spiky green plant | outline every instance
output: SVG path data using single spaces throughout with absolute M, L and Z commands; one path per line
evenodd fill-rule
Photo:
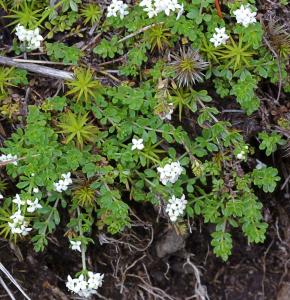
M 250 61 L 253 56 L 256 53 L 253 51 L 249 51 L 250 45 L 251 44 L 245 44 L 243 43 L 243 39 L 244 38 L 240 37 L 238 42 L 236 42 L 231 36 L 230 39 L 231 43 L 229 44 L 224 45 L 224 49 L 223 50 L 219 50 L 217 54 L 218 54 L 219 58 L 228 62 L 224 69 L 231 68 L 234 70 L 236 70 L 242 67 L 242 65 L 247 65 L 245 66 L 250 67 Z
M 99 21 L 102 15 L 102 11 L 99 5 L 98 4 L 90 3 L 86 5 L 85 5 L 83 9 L 81 11 L 81 15 L 84 19 L 84 23 L 85 25 L 89 23 L 92 26 Z
M 152 53 L 156 48 L 159 52 L 162 52 L 165 48 L 170 47 L 172 43 L 170 39 L 172 35 L 169 30 L 165 28 L 164 24 L 156 24 L 144 33 L 144 38 L 147 43 L 148 43 L 150 48 Z
M 81 186 L 74 191 L 73 194 L 74 199 L 76 200 L 78 205 L 84 207 L 90 207 L 94 205 L 95 197 L 95 191 L 91 188 L 88 186 Z
M 77 101 L 83 100 L 88 101 L 90 100 L 90 97 L 95 98 L 98 94 L 102 93 L 102 87 L 101 83 L 97 80 L 94 79 L 92 71 L 89 69 L 87 69 L 80 68 L 75 70 L 75 79 L 66 83 L 69 89 L 70 89 L 67 93 L 67 95 L 72 95 L 76 96 Z
M 73 113 L 69 111 L 62 116 L 62 121 L 57 126 L 62 130 L 58 131 L 66 136 L 65 141 L 66 145 L 72 141 L 75 140 L 77 146 L 82 149 L 84 144 L 90 142 L 92 143 L 96 141 L 99 131 L 97 127 L 88 123 L 89 117 L 88 119 L 88 114 L 82 115 L 78 115 Z
M 202 45 L 200 49 L 199 49 L 201 53 L 205 55 L 207 60 L 210 62 L 213 61 L 216 63 L 218 63 L 219 62 L 217 57 L 218 51 L 217 53 L 217 48 L 210 42 L 208 40 L 205 36 L 204 34 L 202 37 Z
M 20 24 L 27 28 L 33 28 L 38 25 L 37 24 L 41 16 L 40 9 L 35 9 L 34 5 L 34 1 L 28 4 L 27 1 L 23 1 L 19 6 L 17 10 L 13 10 L 11 11 L 15 14 L 12 14 L 7 17 L 15 20 L 8 25 L 15 25 Z
M 180 49 L 179 55 L 172 55 L 173 61 L 170 65 L 172 66 L 174 71 L 175 71 L 175 75 L 174 79 L 176 79 L 179 86 L 182 87 L 187 87 L 191 86 L 197 82 L 203 82 L 203 74 L 201 71 L 206 69 L 210 63 L 203 61 L 198 51 L 199 50 L 194 50 L 190 48 L 186 49 Z

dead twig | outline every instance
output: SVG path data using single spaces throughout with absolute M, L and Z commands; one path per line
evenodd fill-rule
M 31 63 L 24 63 L 18 62 L 11 58 L 0 56 L 0 64 L 7 66 L 10 66 L 22 69 L 24 69 L 30 72 L 39 74 L 46 77 L 50 77 L 65 80 L 73 80 L 74 78 L 74 74 L 70 72 L 65 71 L 39 65 Z
M 0 261 L 0 269 L 7 277 L 17 288 L 27 300 L 31 300 L 32 299 L 28 296 L 17 282 L 9 272 Z
M 9 299 L 16 300 L 12 293 L 4 281 L 0 275 L 0 283 L 9 296 L 11 298 Z

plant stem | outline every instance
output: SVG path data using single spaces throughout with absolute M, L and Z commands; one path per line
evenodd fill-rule
M 82 242 L 81 247 L 81 251 L 82 265 L 83 271 L 87 271 L 86 260 L 86 247 Z M 78 223 L 80 237 L 82 238 L 84 237 L 82 227 L 82 222 L 80 218 L 81 218 L 81 214 L 79 206 L 77 208 L 78 217 L 79 225 Z
M 219 0 L 215 0 L 215 4 L 218 16 L 221 18 L 223 18 L 223 17 L 220 5 Z

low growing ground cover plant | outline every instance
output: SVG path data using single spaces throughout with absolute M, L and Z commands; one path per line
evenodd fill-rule
M 33 242 L 35 251 L 43 251 L 48 243 L 48 238 L 60 224 L 65 227 L 70 249 L 81 252 L 82 270 L 74 275 L 68 274 L 66 286 L 71 291 L 83 297 L 94 295 L 107 275 L 88 270 L 86 262 L 86 251 L 89 245 L 98 242 L 90 236 L 95 229 L 117 234 L 130 227 L 130 210 L 133 201 L 142 206 L 145 202 L 160 208 L 160 216 L 181 235 L 189 220 L 200 218 L 206 223 L 215 224 L 211 237 L 211 245 L 215 254 L 226 261 L 232 252 L 232 228 L 239 228 L 250 243 L 263 243 L 268 226 L 263 215 L 263 206 L 259 195 L 274 192 L 280 177 L 276 168 L 256 158 L 270 156 L 287 142 L 282 130 L 262 126 L 253 143 L 242 130 L 224 118 L 219 108 L 223 101 L 230 102 L 241 112 L 249 116 L 258 111 L 262 100 L 256 91 L 263 83 L 280 85 L 274 100 L 278 102 L 282 90 L 285 94 L 290 91 L 290 82 L 286 72 L 290 51 L 290 38 L 285 27 L 271 19 L 266 25 L 258 17 L 255 1 L 226 1 L 222 7 L 214 0 L 171 1 L 144 0 L 133 4 L 113 0 L 109 6 L 75 0 L 55 1 L 0 1 L 8 21 L 7 27 L 14 36 L 12 54 L 31 58 L 39 50 L 41 57 L 67 67 L 74 72 L 74 78 L 44 97 L 35 94 L 28 103 L 24 123 L 13 130 L 11 136 L 5 140 L 0 158 L 1 164 L 14 186 L 14 194 L 3 185 L 1 192 L 0 231 L 2 236 L 15 242 L 25 239 Z M 9 121 L 19 122 L 19 105 L 11 96 L 14 90 L 26 90 L 31 77 L 26 70 L 1 66 L 0 80 L 1 114 Z M 87 31 L 92 31 L 97 40 L 92 39 L 91 48 L 80 43 Z M 289 131 L 289 120 L 280 118 L 279 128 Z

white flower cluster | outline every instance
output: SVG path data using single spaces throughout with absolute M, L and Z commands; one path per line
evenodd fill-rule
M 215 28 L 215 32 L 217 33 L 214 33 L 212 38 L 210 40 L 214 45 L 215 47 L 219 47 L 221 45 L 226 44 L 226 42 L 229 38 L 230 37 L 226 34 L 225 27 L 221 28 Z
M 164 12 L 168 17 L 171 13 L 172 12 L 176 12 L 177 10 L 178 14 L 177 19 L 181 16 L 184 10 L 183 8 L 183 4 L 179 4 L 177 0 L 142 0 L 139 5 L 144 8 L 143 10 L 147 13 L 149 18 L 156 16 L 161 12 Z
M 183 171 L 183 169 L 180 164 L 179 162 L 173 162 L 169 164 L 167 164 L 163 167 L 158 167 L 157 170 L 159 172 L 160 178 L 160 180 L 164 186 L 165 185 L 169 182 L 171 183 L 175 183 L 176 182 Z
M 13 221 L 12 222 L 8 222 L 8 224 L 13 234 L 20 234 L 24 236 L 25 236 L 33 229 L 28 227 L 28 223 L 29 222 L 25 221 L 24 213 L 22 211 L 23 206 L 26 205 L 27 212 L 33 213 L 34 212 L 38 209 L 43 207 L 39 204 L 39 202 L 38 198 L 35 198 L 35 200 L 22 200 L 19 195 L 20 194 L 16 194 L 15 198 L 11 201 L 16 204 L 17 208 L 17 211 L 9 218 Z
M 236 20 L 238 24 L 242 24 L 244 27 L 248 27 L 248 25 L 256 22 L 256 12 L 252 12 L 249 6 L 250 5 L 245 6 L 241 4 L 241 7 L 233 12 L 236 18 Z M 215 28 L 215 32 L 210 40 L 210 42 L 214 44 L 215 47 L 219 47 L 220 45 L 224 45 L 229 38 L 230 37 L 226 34 L 226 30 L 225 27 L 221 28 L 216 27 L 218 28 Z
M 109 5 L 108 10 L 107 17 L 112 17 L 110 16 L 117 17 L 118 13 L 121 19 L 122 19 L 129 13 L 127 9 L 128 9 L 128 5 L 123 2 L 124 1 L 118 0 L 112 0 L 111 4 Z
M 64 179 L 61 179 L 57 182 L 53 184 L 56 191 L 60 193 L 67 190 L 69 185 L 72 184 L 71 173 L 69 172 L 65 174 L 63 174 L 60 176 Z
M 0 157 L 0 162 L 10 162 L 14 164 L 15 165 L 17 165 L 17 155 L 7 154 L 8 155 L 2 154 Z
M 237 23 L 240 24 L 241 24 L 245 27 L 247 27 L 251 24 L 256 22 L 256 12 L 252 12 L 249 6 L 250 5 L 243 6 L 245 5 L 241 5 L 241 7 L 233 12 L 234 16 L 235 15 Z
M 85 297 L 85 298 L 89 297 L 94 294 L 95 294 L 97 289 L 102 286 L 102 282 L 103 280 L 104 274 L 89 272 L 88 273 L 88 277 L 87 281 L 85 277 L 82 273 L 78 278 L 72 278 L 69 274 L 68 276 L 66 286 L 69 290 L 77 294 L 81 297 Z
M 40 34 L 40 32 L 39 28 L 37 28 L 33 30 L 26 29 L 25 27 L 19 24 L 18 24 L 15 29 L 16 29 L 16 33 L 15 33 L 19 40 L 20 41 L 24 43 L 25 47 L 29 50 L 34 50 L 40 47 L 43 40 L 43 38 Z
M 77 251 L 81 252 L 81 241 L 76 241 L 70 240 L 71 249 Z
M 143 150 L 144 148 L 143 139 L 137 139 L 133 138 L 132 140 L 132 144 L 133 144 L 131 148 L 131 150 L 135 150 L 135 149 L 139 150 Z
M 174 196 L 173 195 L 171 199 L 169 199 L 169 202 L 166 207 L 166 211 L 168 214 L 172 222 L 176 222 L 178 218 L 178 217 L 182 216 L 186 207 L 187 201 L 185 198 L 185 194 L 184 196 L 183 194 L 181 198 L 177 198 Z

